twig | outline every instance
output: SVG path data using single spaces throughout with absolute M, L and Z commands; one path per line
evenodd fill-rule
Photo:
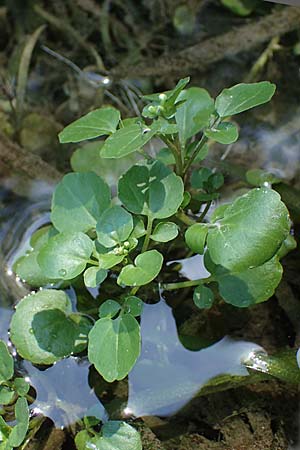
M 29 178 L 38 180 L 38 179 L 53 183 L 59 181 L 63 175 L 48 163 L 44 161 L 37 155 L 29 152 L 10 140 L 4 135 L 0 133 L 0 161 L 15 171 L 23 173 Z
M 197 73 L 207 71 L 212 65 L 225 58 L 231 58 L 241 52 L 246 52 L 270 40 L 274 37 L 283 35 L 298 28 L 300 20 L 300 7 L 287 7 L 280 10 L 276 10 L 267 16 L 259 20 L 255 19 L 251 22 L 237 28 L 234 28 L 228 32 L 205 40 L 176 53 L 164 55 L 154 60 L 145 59 L 133 66 L 126 61 L 113 69 L 111 75 L 116 79 L 122 79 L 127 77 L 166 76 L 172 74 L 178 76 L 188 73 L 193 69 L 197 69 Z

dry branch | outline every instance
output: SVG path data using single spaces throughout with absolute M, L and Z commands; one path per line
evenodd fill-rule
M 205 72 L 212 65 L 225 58 L 230 58 L 242 52 L 246 52 L 273 38 L 275 36 L 283 35 L 300 27 L 300 7 L 287 7 L 281 10 L 276 10 L 267 16 L 259 20 L 255 19 L 249 23 L 240 27 L 236 27 L 224 34 L 209 38 L 185 49 L 180 51 L 176 54 L 164 55 L 154 60 L 145 59 L 138 64 L 133 66 L 123 63 L 113 69 L 111 75 L 117 80 L 122 78 L 131 77 L 161 76 L 168 75 L 180 76 L 186 74 L 195 69 L 199 72 Z

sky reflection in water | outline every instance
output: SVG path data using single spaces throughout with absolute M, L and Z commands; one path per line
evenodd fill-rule
M 171 308 L 162 300 L 154 305 L 144 305 L 141 321 L 142 345 L 142 351 L 137 363 L 129 375 L 129 399 L 124 413 L 138 417 L 147 415 L 170 416 L 186 405 L 209 380 L 221 374 L 228 374 L 247 377 L 248 373 L 241 361 L 246 359 L 249 354 L 255 351 L 262 351 L 261 347 L 253 343 L 241 341 L 235 341 L 226 337 L 211 346 L 196 352 L 185 349 L 179 341 L 175 320 Z

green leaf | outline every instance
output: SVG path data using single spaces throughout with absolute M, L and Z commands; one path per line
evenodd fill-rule
M 123 253 L 119 253 L 119 248 L 117 247 L 112 250 L 104 249 L 108 251 L 104 252 L 98 253 L 97 257 L 99 262 L 99 267 L 102 269 L 106 269 L 106 270 L 111 268 L 122 262 L 126 255 L 122 252 Z
M 158 242 L 167 242 L 172 240 L 176 238 L 178 234 L 178 227 L 175 223 L 171 222 L 161 222 L 156 225 L 151 235 L 151 239 Z
M 116 282 L 120 285 L 133 286 L 141 286 L 150 283 L 159 273 L 162 267 L 163 260 L 163 256 L 156 250 L 151 250 L 141 254 L 137 256 L 133 264 L 128 265 L 123 267 Z
M 246 179 L 248 183 L 254 186 L 261 186 L 275 184 L 280 183 L 282 180 L 273 174 L 261 169 L 252 169 L 246 172 Z
M 75 442 L 77 450 L 87 450 L 91 449 L 96 450 L 142 450 L 142 444 L 140 435 L 134 428 L 125 422 L 117 421 L 107 421 L 101 429 L 101 434 L 98 435 L 94 433 L 91 435 L 85 430 L 78 433 L 75 438 Z
M 48 284 L 58 281 L 48 277 L 44 274 L 37 260 L 40 248 L 47 243 L 50 238 L 54 236 L 58 233 L 52 226 L 48 226 L 40 229 L 35 232 L 31 237 L 30 241 L 30 245 L 33 247 L 31 251 L 23 256 L 17 259 L 13 266 L 14 271 L 22 280 L 24 282 L 28 283 L 30 286 L 35 287 L 45 286 Z
M 208 309 L 212 306 L 214 299 L 214 295 L 213 291 L 209 288 L 201 284 L 195 288 L 193 295 L 193 300 L 196 306 L 201 309 Z
M 247 16 L 251 14 L 255 9 L 258 4 L 258 0 L 221 0 L 222 4 L 232 11 L 234 13 L 240 16 Z
M 224 89 L 216 99 L 215 106 L 220 117 L 226 117 L 237 114 L 267 102 L 272 98 L 276 89 L 275 85 L 267 81 L 261 81 L 263 82 L 249 84 L 241 83 L 243 84 L 238 84 L 228 89 Z
M 36 364 L 52 364 L 56 361 L 72 354 L 83 350 L 86 345 L 88 331 L 90 327 L 90 323 L 81 316 L 76 315 L 72 315 L 72 305 L 70 300 L 64 292 L 51 289 L 52 290 L 43 290 L 25 297 L 18 303 L 11 322 L 11 340 L 16 347 L 19 354 L 24 358 Z
M 62 180 L 57 186 L 52 199 L 52 206 L 51 219 L 56 229 L 62 232 L 67 231 L 67 232 L 78 231 L 86 232 L 95 227 L 98 219 L 104 210 L 110 206 L 110 191 L 108 185 L 99 177 L 94 173 L 91 172 L 87 173 L 71 173 L 64 176 Z
M 94 110 L 67 126 L 59 135 L 59 139 L 61 143 L 77 142 L 98 137 L 104 135 L 108 135 L 115 132 L 120 120 L 120 112 L 116 109 L 112 107 L 106 107 Z
M 99 152 L 105 141 L 100 142 L 89 142 L 74 151 L 71 157 L 71 166 L 74 172 L 94 172 L 104 180 L 111 187 L 116 185 L 120 176 L 134 164 L 137 162 L 137 154 L 132 154 L 119 159 L 101 158 Z
M 123 305 L 123 310 L 124 308 L 125 312 L 129 313 L 134 316 L 140 316 L 142 312 L 143 307 L 143 303 L 141 299 L 135 296 L 130 296 L 126 298 Z
M 238 307 L 247 307 L 267 300 L 272 296 L 282 277 L 282 267 L 277 256 L 262 265 L 254 268 L 250 268 L 240 272 L 231 271 L 230 272 L 218 265 L 213 274 L 219 286 L 219 290 L 220 294 L 226 302 Z
M 130 213 L 120 206 L 116 205 L 111 207 L 105 211 L 100 217 L 96 227 L 97 234 L 98 240 L 104 247 L 111 248 L 125 241 L 129 236 L 133 229 L 133 219 Z
M 228 122 L 222 122 L 224 123 L 220 123 L 217 127 L 205 130 L 204 132 L 205 136 L 216 141 L 217 142 L 223 144 L 230 144 L 237 141 L 239 135 L 237 126 L 235 124 Z
M 19 396 L 26 396 L 30 388 L 30 386 L 28 382 L 23 378 L 20 378 L 18 377 L 14 379 L 14 388 Z
M 204 167 L 201 168 L 201 169 L 193 171 L 191 177 L 191 184 L 193 188 L 198 189 L 204 189 L 205 184 L 213 173 L 211 169 Z
M 228 203 L 224 204 L 222 204 L 217 207 L 212 213 L 210 219 L 211 223 L 214 223 L 219 220 L 223 218 L 225 214 L 226 209 L 231 205 Z
M 141 340 L 140 335 L 140 328 L 138 323 L 134 317 L 128 313 L 120 316 L 114 320 L 108 317 L 102 318 L 96 322 L 89 335 L 88 356 L 89 360 L 106 381 L 111 382 L 123 379 L 129 373 L 136 361 L 140 353 Z
M 196 134 L 209 124 L 210 117 L 214 110 L 214 102 L 207 91 L 204 89 L 196 87 L 193 87 L 181 92 L 176 101 L 183 101 L 183 103 L 177 110 L 175 116 L 179 131 L 179 138 L 181 143 L 184 144 L 188 139 Z
M 143 124 L 132 124 L 118 130 L 104 142 L 104 144 L 100 151 L 100 156 L 103 158 L 120 158 L 130 154 L 140 149 L 154 136 L 157 131 L 156 129 L 151 130 L 150 128 Z
M 7 405 L 13 402 L 13 401 L 15 397 L 15 392 L 11 388 L 4 386 L 0 386 L 0 405 Z M 1 441 L 1 425 L 0 427 L 0 443 Z
M 8 447 L 5 446 L 1 447 L 3 441 L 5 443 L 7 440 L 11 431 L 11 427 L 7 425 L 1 415 L 0 417 L 0 449 L 7 450 Z
M 143 219 L 136 217 L 134 217 L 133 220 L 134 228 L 132 234 L 131 232 L 131 237 L 137 239 L 145 235 L 146 233 L 146 231 Z
M 154 163 L 134 166 L 121 177 L 119 181 L 119 198 L 127 209 L 136 214 L 141 214 L 160 219 L 169 217 L 176 213 L 183 200 L 183 196 L 184 186 L 181 178 L 173 173 L 169 168 L 165 166 L 159 161 L 155 161 Z
M 268 188 L 257 188 L 238 198 L 225 210 L 224 217 L 217 223 L 215 228 L 210 228 L 208 233 L 207 244 L 212 261 L 232 271 L 241 271 L 253 267 L 260 266 L 273 257 L 280 247 L 282 243 L 289 233 L 290 224 L 288 212 L 286 207 L 281 200 L 278 193 Z
M 163 163 L 165 165 L 172 165 L 176 163 L 175 160 L 174 156 L 172 152 L 169 148 L 165 147 L 161 149 L 160 149 L 156 155 L 156 159 Z
M 121 309 L 121 305 L 117 302 L 114 300 L 108 299 L 110 300 L 107 300 L 100 306 L 99 311 L 99 317 L 102 318 L 114 318 Z
M 15 408 L 15 415 L 17 423 L 12 430 L 9 436 L 8 440 L 8 444 L 14 447 L 19 447 L 25 439 L 29 425 L 29 413 L 28 406 L 27 402 L 25 398 L 19 398 L 16 403 Z
M 94 288 L 98 286 L 106 279 L 108 274 L 107 270 L 103 269 L 99 269 L 99 267 L 90 267 L 84 271 L 84 282 L 86 287 Z
M 9 380 L 13 377 L 14 371 L 14 364 L 13 359 L 4 341 L 0 340 L 0 385 Z
M 55 279 L 61 279 L 68 280 L 74 278 L 84 271 L 94 247 L 93 241 L 86 235 L 80 232 L 75 232 L 73 233 L 60 233 L 49 240 L 47 244 L 42 247 L 37 258 L 39 264 L 43 272 L 47 277 Z
M 293 235 L 289 234 L 283 242 L 280 248 L 277 253 L 278 258 L 281 259 L 288 254 L 288 253 L 296 248 L 297 248 L 297 242 Z
M 188 246 L 194 253 L 203 254 L 204 252 L 205 245 L 208 232 L 209 229 L 207 224 L 201 223 L 196 223 L 192 225 L 186 230 L 185 237 L 185 241 Z

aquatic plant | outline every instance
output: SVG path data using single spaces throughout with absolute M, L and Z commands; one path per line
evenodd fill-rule
M 43 288 L 22 299 L 17 306 L 11 322 L 11 340 L 20 356 L 36 364 L 52 364 L 61 359 L 87 350 L 89 360 L 106 381 L 111 382 L 125 378 L 136 363 L 141 347 L 140 327 L 137 318 L 142 313 L 143 301 L 136 294 L 150 291 L 156 286 L 167 291 L 194 287 L 193 301 L 198 308 L 210 308 L 214 302 L 224 301 L 237 307 L 247 307 L 268 300 L 281 280 L 282 270 L 280 259 L 294 244 L 290 231 L 289 214 L 278 193 L 270 187 L 275 178 L 263 172 L 248 174 L 249 184 L 256 185 L 230 203 L 221 203 L 210 212 L 211 205 L 219 198 L 224 179 L 223 174 L 202 165 L 209 152 L 209 143 L 231 144 L 238 139 L 238 128 L 230 117 L 270 101 L 276 86 L 266 81 L 250 84 L 239 84 L 224 90 L 214 100 L 205 89 L 196 87 L 186 88 L 190 78 L 179 80 L 174 90 L 144 96 L 146 104 L 140 117 L 122 119 L 118 109 L 106 106 L 91 112 L 66 127 L 59 135 L 60 143 L 66 143 L 93 140 L 92 147 L 78 149 L 73 164 L 77 171 L 64 176 L 52 195 L 51 224 L 36 231 L 30 239 L 31 250 L 15 262 L 14 269 L 17 275 L 32 287 Z M 106 422 L 100 436 L 93 428 L 101 419 L 94 422 L 86 421 L 84 430 L 76 436 L 77 449 L 98 448 L 99 440 L 115 439 L 114 448 L 121 448 L 122 439 L 128 439 L 126 448 L 141 449 L 140 438 L 132 427 L 122 422 Z M 167 282 L 164 278 L 166 249 L 172 245 L 184 248 L 186 255 L 203 254 L 208 277 L 195 280 Z M 75 313 L 70 299 L 64 289 L 69 286 L 79 287 L 83 284 L 89 289 L 115 285 L 115 295 L 90 310 L 88 305 Z M 122 173 L 117 182 L 117 195 L 112 196 L 112 190 L 105 179 L 99 175 L 98 160 L 113 160 Z M 154 153 L 148 144 L 155 139 L 164 144 Z M 94 140 L 105 135 L 105 140 Z

